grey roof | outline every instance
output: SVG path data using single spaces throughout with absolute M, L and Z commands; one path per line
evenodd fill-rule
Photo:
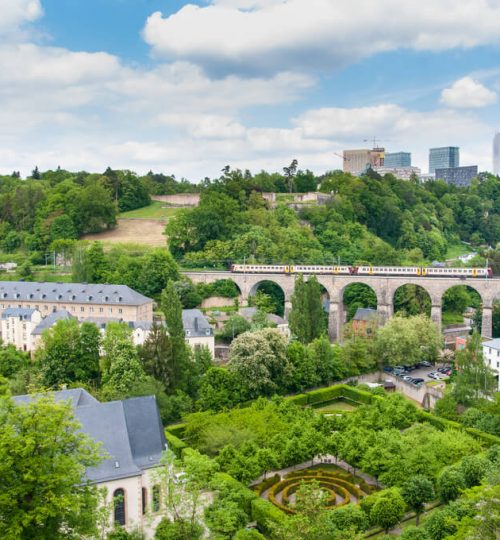
M 213 335 L 213 331 L 208 321 L 201 311 L 197 309 L 184 309 L 182 313 L 183 326 L 187 337 L 204 337 Z
M 116 318 L 90 317 L 81 322 L 94 323 L 98 328 L 105 329 L 108 323 L 113 322 L 120 322 L 128 325 L 130 329 L 134 330 L 138 328 L 145 330 L 150 330 L 153 325 L 153 321 L 123 321 L 122 319 Z
M 6 308 L 2 313 L 2 318 L 5 319 L 11 317 L 15 317 L 20 318 L 26 320 L 31 320 L 32 315 L 35 313 L 36 309 L 20 308 Z
M 26 301 L 55 302 L 86 304 L 140 305 L 151 302 L 151 299 L 124 285 L 72 283 L 66 283 L 7 281 L 0 281 L 0 299 L 11 301 L 20 300 Z
M 250 320 L 258 311 L 256 307 L 245 307 L 239 309 L 238 313 L 242 316 Z M 267 313 L 267 319 L 277 325 L 287 324 L 286 323 L 285 319 L 275 314 L 271 313 Z
M 488 347 L 496 350 L 500 350 L 500 338 L 498 338 L 488 341 L 482 343 L 483 347 Z
M 34 335 L 42 335 L 43 331 L 50 328 L 60 320 L 68 320 L 74 317 L 67 311 L 65 310 L 58 310 L 52 312 L 45 317 L 40 322 L 35 328 L 32 333 Z
M 56 400 L 71 399 L 75 415 L 82 426 L 82 431 L 101 444 L 103 452 L 108 456 L 99 466 L 86 469 L 86 476 L 92 482 L 96 483 L 139 475 L 142 471 L 158 464 L 162 453 L 167 447 L 166 441 L 155 397 L 151 396 L 140 397 L 119 401 L 100 403 L 83 389 L 72 389 L 53 393 Z M 17 396 L 13 399 L 19 403 L 25 403 L 36 398 L 35 394 L 30 396 Z
M 370 321 L 374 320 L 377 316 L 377 310 L 370 308 L 358 308 L 353 318 L 353 320 L 357 320 Z

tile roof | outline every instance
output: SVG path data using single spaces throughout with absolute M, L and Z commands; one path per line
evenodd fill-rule
M 360 320 L 369 321 L 374 320 L 377 316 L 377 310 L 370 308 L 358 308 L 353 318 L 353 320 Z
M 86 476 L 91 482 L 96 483 L 139 475 L 142 471 L 158 464 L 162 453 L 167 447 L 166 441 L 155 397 L 151 396 L 140 397 L 119 401 L 101 403 L 83 389 L 73 389 L 54 392 L 55 400 L 71 400 L 75 416 L 82 426 L 82 431 L 101 444 L 107 457 L 99 466 L 86 469 Z M 26 403 L 36 398 L 36 395 L 14 396 L 16 403 Z
M 20 308 L 6 308 L 2 313 L 2 320 L 10 317 L 14 317 L 21 318 L 25 320 L 31 320 L 32 315 L 35 313 L 36 309 Z
M 153 300 L 137 292 L 125 285 L 101 284 L 69 283 L 6 281 L 0 281 L 0 300 L 15 301 L 38 301 L 89 304 L 143 305 Z
M 213 330 L 208 321 L 201 311 L 197 309 L 184 309 L 182 313 L 183 326 L 187 337 L 204 337 L 213 335 Z
M 496 350 L 500 350 L 500 338 L 498 338 L 488 341 L 482 343 L 483 347 L 488 347 Z
M 34 335 L 42 335 L 43 331 L 50 328 L 60 320 L 68 320 L 74 317 L 66 310 L 58 310 L 48 314 L 45 318 L 44 317 L 31 333 Z

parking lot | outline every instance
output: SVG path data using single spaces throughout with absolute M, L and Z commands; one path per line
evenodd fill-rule
M 422 385 L 428 382 L 439 380 L 445 380 L 449 377 L 440 373 L 440 379 L 436 379 L 428 376 L 432 373 L 436 372 L 441 365 L 436 365 L 431 367 L 419 367 L 406 372 L 402 375 L 396 375 L 399 379 L 404 380 L 402 376 L 408 376 L 413 378 L 413 379 L 417 378 L 424 379 Z M 410 381 L 403 381 L 414 386 L 416 386 Z M 391 375 L 395 375 L 394 372 L 386 372 Z

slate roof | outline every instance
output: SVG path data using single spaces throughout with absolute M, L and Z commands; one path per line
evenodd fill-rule
M 45 318 L 44 317 L 31 333 L 34 335 L 42 335 L 43 331 L 52 327 L 57 321 L 62 320 L 67 320 L 73 318 L 71 314 L 65 310 L 58 310 L 48 314 Z
M 122 319 L 116 318 L 91 317 L 84 320 L 84 322 L 91 323 L 95 324 L 99 329 L 105 329 L 108 323 L 113 322 L 121 322 L 126 324 L 133 330 L 140 328 L 144 330 L 150 330 L 153 325 L 153 321 L 123 321 Z
M 488 347 L 496 350 L 500 350 L 500 338 L 498 338 L 488 341 L 482 343 L 483 347 Z
M 142 305 L 151 302 L 151 299 L 124 285 L 72 283 L 66 283 L 7 281 L 0 281 L 0 300 L 15 301 L 63 302 L 67 303 L 90 304 Z
M 26 320 L 31 320 L 32 315 L 35 313 L 36 309 L 20 308 L 6 308 L 2 313 L 2 319 L 10 318 L 11 317 L 15 317 L 20 318 Z
M 246 318 L 250 319 L 254 316 L 257 311 L 257 307 L 245 307 L 239 309 L 238 313 L 242 316 Z M 267 313 L 267 319 L 277 325 L 287 324 L 286 323 L 285 319 L 277 315 L 272 313 Z
M 197 309 L 184 309 L 182 313 L 183 326 L 187 337 L 205 337 L 213 335 L 213 330 L 208 321 L 201 311 Z
M 358 308 L 353 318 L 353 320 L 357 320 L 370 321 L 374 320 L 377 316 L 377 310 L 370 308 Z
M 159 463 L 162 453 L 167 447 L 166 441 L 155 397 L 151 396 L 140 397 L 119 401 L 101 403 L 83 389 L 71 389 L 53 393 L 56 400 L 71 400 L 75 416 L 82 425 L 82 431 L 98 442 L 102 443 L 102 448 L 108 457 L 97 467 L 87 468 L 86 475 L 91 482 L 98 483 L 139 475 L 143 470 L 153 467 Z M 37 397 L 35 395 L 13 397 L 17 403 L 26 403 Z

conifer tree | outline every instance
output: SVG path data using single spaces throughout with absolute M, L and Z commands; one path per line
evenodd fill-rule
M 315 276 L 311 277 L 306 283 L 300 274 L 296 279 L 294 292 L 292 298 L 292 309 L 289 316 L 289 323 L 291 331 L 302 343 L 307 344 L 323 334 L 325 330 L 325 322 L 324 313 L 321 301 L 321 290 L 320 285 Z

